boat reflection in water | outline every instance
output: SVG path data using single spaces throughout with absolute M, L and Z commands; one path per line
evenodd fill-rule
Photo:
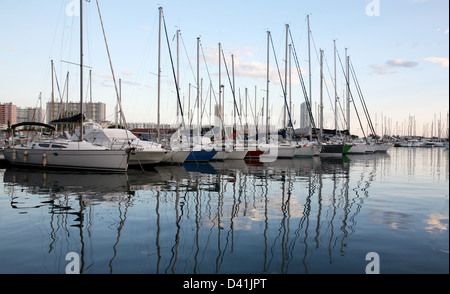
M 151 171 L 129 170 L 127 174 L 89 174 L 9 168 L 4 171 L 4 184 L 16 219 L 27 213 L 27 222 L 21 222 L 20 235 L 12 238 L 19 244 L 16 248 L 1 248 L 23 256 L 30 256 L 31 261 L 14 268 L 21 273 L 33 273 L 37 268 L 50 273 L 64 273 L 66 253 L 77 252 L 81 258 L 80 273 L 171 273 L 186 274 L 237 273 L 364 273 L 366 248 L 364 244 L 352 248 L 352 236 L 358 229 L 358 221 L 369 193 L 377 162 L 389 161 L 389 155 L 374 155 L 354 158 L 358 172 L 350 177 L 350 159 L 346 156 L 336 159 L 311 158 L 278 160 L 270 163 L 235 161 L 214 162 L 197 166 L 157 166 Z

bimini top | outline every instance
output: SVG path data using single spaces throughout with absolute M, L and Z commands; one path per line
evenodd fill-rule
M 22 123 L 18 123 L 11 126 L 12 129 L 14 129 L 21 126 L 41 126 L 47 128 L 48 128 L 54 131 L 55 129 L 55 127 L 44 123 L 36 122 L 20 122 Z

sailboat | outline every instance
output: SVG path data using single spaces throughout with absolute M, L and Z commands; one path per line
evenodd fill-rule
M 266 96 L 267 94 L 266 103 L 266 144 L 259 147 L 263 150 L 267 150 L 264 154 L 260 156 L 260 159 L 270 160 L 278 158 L 293 158 L 297 149 L 302 147 L 300 146 L 293 146 L 289 143 L 285 142 L 275 142 L 269 140 L 269 120 L 268 122 L 269 114 L 268 108 L 269 94 L 269 76 L 270 48 L 271 34 L 269 30 L 267 33 L 267 83 Z M 281 80 L 281 75 L 280 77 L 280 82 L 284 96 L 285 100 L 285 107 L 287 108 L 286 94 L 285 89 Z M 277 62 L 275 53 L 274 51 L 275 59 L 278 69 L 278 62 Z M 288 108 L 289 120 L 290 118 L 290 113 Z M 293 128 L 291 121 L 291 126 L 293 130 Z M 284 133 L 287 130 L 283 130 Z M 273 48 L 273 41 L 272 46 Z
M 199 66 L 199 55 L 200 39 L 201 38 L 197 37 L 197 107 L 197 124 L 196 135 L 192 137 L 192 150 L 189 155 L 186 159 L 187 162 L 191 162 L 208 161 L 213 160 L 216 155 L 220 153 L 220 157 L 219 157 L 214 160 L 223 160 L 227 155 L 226 151 L 220 151 L 214 150 L 212 143 L 210 139 L 202 136 L 201 132 L 200 105 L 201 105 L 200 98 L 200 89 Z
M 162 158 L 161 163 L 168 164 L 182 164 L 190 154 L 190 150 L 182 148 L 183 141 L 182 140 L 183 136 L 181 136 L 179 129 L 173 134 L 171 142 L 170 147 L 167 152 Z M 161 32 L 163 21 L 163 11 L 162 7 L 159 7 L 159 29 L 158 52 L 158 115 L 158 142 L 160 139 L 160 96 L 161 74 L 161 36 L 162 36 Z M 181 111 L 182 124 L 184 132 L 186 130 L 184 122 L 184 118 L 179 95 L 179 85 L 178 78 L 174 72 L 174 77 L 176 86 L 177 98 L 177 110 Z M 170 57 L 172 62 L 172 57 L 170 47 L 168 43 L 168 48 Z M 177 44 L 178 46 L 179 31 L 177 31 Z M 166 32 L 166 40 L 167 38 L 167 30 Z M 164 26 L 165 28 L 165 21 Z
M 129 148 L 133 148 L 131 151 L 129 161 L 129 166 L 136 166 L 156 164 L 162 160 L 167 152 L 161 145 L 154 142 L 142 140 L 138 138 L 129 130 L 118 128 L 104 128 L 96 122 L 87 122 L 83 125 L 85 130 L 84 139 L 89 142 L 112 149 L 117 150 Z M 75 140 L 78 134 L 74 134 L 71 139 Z
M 322 140 L 321 145 L 320 157 L 342 157 L 344 145 L 340 142 L 333 141 L 323 142 Z M 323 140 L 323 78 L 324 80 L 323 73 L 323 50 L 320 50 L 320 129 L 321 139 Z
M 302 148 L 297 148 L 295 153 L 295 157 L 311 157 L 320 155 L 321 147 L 319 142 L 313 139 L 313 129 L 317 132 L 311 106 L 312 93 L 311 78 L 311 61 L 310 38 L 310 34 L 309 15 L 307 16 L 308 32 L 308 44 L 309 84 L 309 94 L 308 94 L 301 71 L 299 62 L 294 43 L 292 38 L 292 34 L 289 32 L 291 39 L 291 46 L 295 64 L 304 95 L 307 112 L 307 116 L 309 121 L 309 139 L 303 138 L 299 141 L 294 142 Z
M 102 171 L 113 172 L 125 172 L 128 167 L 129 154 L 131 149 L 114 150 L 87 142 L 83 138 L 83 132 L 82 132 L 78 141 L 72 141 L 68 139 L 61 139 L 50 137 L 18 144 L 11 142 L 9 146 L 5 148 L 4 153 L 5 159 L 13 165 L 19 165 L 43 168 L 55 168 Z M 84 119 L 83 110 L 83 0 L 80 0 L 80 112 L 79 117 L 80 128 L 82 131 Z M 17 128 L 28 125 L 44 127 L 52 131 L 56 130 L 53 126 L 46 124 L 31 122 L 25 122 L 11 126 L 13 133 Z M 14 136 L 9 137 L 14 138 Z
M 5 148 L 4 153 L 5 159 L 13 165 L 44 168 L 57 168 L 81 170 L 90 170 L 112 172 L 125 172 L 128 167 L 128 160 L 130 149 L 118 150 L 113 150 L 87 142 L 84 140 L 74 141 L 62 138 L 56 138 L 48 137 L 28 142 L 16 144 L 13 143 Z M 10 126 L 14 132 L 18 128 L 24 126 L 43 127 L 54 132 L 55 128 L 51 125 L 33 122 L 25 122 Z
M 171 149 L 161 161 L 165 163 L 181 163 L 191 161 L 199 162 L 200 161 L 210 161 L 214 155 L 216 155 L 217 151 L 213 150 L 209 142 L 205 142 L 201 136 L 197 136 L 197 146 L 191 145 L 189 144 L 192 143 L 186 140 L 186 133 L 190 133 L 190 130 L 187 130 L 184 120 L 183 109 L 180 99 L 178 78 L 175 74 L 175 70 L 173 65 L 172 54 L 170 49 L 166 27 L 163 12 L 163 8 L 159 6 L 159 29 L 158 64 L 158 123 L 157 121 L 158 129 L 158 141 L 160 134 L 159 128 L 160 124 L 160 89 L 161 69 L 160 64 L 161 58 L 161 32 L 162 26 L 164 23 L 165 34 L 172 66 L 172 69 L 175 81 L 178 104 L 182 121 L 182 130 L 178 130 L 185 134 L 176 138 L 177 144 L 172 144 L 175 142 L 171 142 Z M 197 83 L 197 91 L 200 87 Z M 197 64 L 199 59 L 197 55 Z M 199 45 L 199 39 L 197 44 Z M 199 91 L 197 95 L 199 96 Z

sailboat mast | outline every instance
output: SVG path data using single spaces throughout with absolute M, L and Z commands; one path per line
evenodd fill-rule
M 177 82 L 178 92 L 180 89 L 180 58 L 179 45 L 179 41 L 180 31 L 178 28 L 177 32 L 176 37 L 177 35 Z M 178 120 L 180 112 L 180 106 L 178 102 L 177 105 L 177 123 L 178 125 Z
M 288 70 L 288 38 L 289 26 L 290 25 L 286 24 L 286 35 L 285 54 L 285 88 L 287 92 L 287 88 Z M 283 128 L 286 128 L 287 126 L 286 121 L 286 117 L 287 107 L 286 102 L 284 106 L 283 117 Z
M 266 142 L 268 142 L 269 136 L 269 92 L 269 66 L 270 56 L 269 52 L 270 38 L 270 31 L 267 31 L 267 75 L 266 98 Z
M 312 87 L 311 68 L 311 59 L 310 40 L 310 26 L 309 15 L 307 15 L 307 20 L 308 38 L 308 60 L 309 68 L 308 72 L 309 78 L 309 100 L 310 108 L 313 108 L 312 107 Z M 312 125 L 311 127 L 310 140 L 312 140 Z M 310 114 L 312 115 L 313 112 L 312 109 L 311 109 Z
M 197 128 L 197 132 L 198 138 L 200 137 L 201 133 L 200 112 L 201 107 L 200 96 L 200 87 L 199 68 L 199 57 L 200 37 L 197 37 L 197 124 L 198 124 Z
M 52 112 L 51 121 L 55 119 L 54 114 L 55 110 L 54 101 L 54 67 L 53 60 L 51 60 L 51 69 L 52 85 L 52 90 L 51 94 L 52 102 Z
M 162 7 L 159 7 L 159 27 L 158 48 L 158 78 L 157 99 L 157 142 L 160 143 L 160 93 L 161 73 L 161 35 L 162 15 Z
M 337 93 L 337 83 L 336 58 L 336 40 L 333 40 L 334 44 L 334 81 L 335 99 L 334 113 L 335 115 L 335 134 L 336 136 L 338 132 L 337 117 L 338 112 L 337 111 L 337 98 L 338 100 Z
M 323 139 L 323 50 L 320 50 L 320 109 L 319 107 L 320 115 L 320 138 Z
M 350 128 L 350 87 L 349 68 L 349 57 L 347 53 L 347 48 L 345 48 L 346 62 L 346 83 L 347 109 L 347 114 L 346 112 L 347 118 L 346 117 L 347 124 L 347 128 L 349 139 L 351 139 Z
M 83 138 L 83 1 L 85 0 L 80 0 L 80 111 L 81 115 L 80 122 L 80 139 L 82 142 Z
M 222 99 L 221 101 L 222 93 L 221 76 L 221 44 L 219 41 L 218 45 L 219 53 L 219 78 L 218 76 L 219 86 L 219 105 L 218 114 L 221 119 L 223 118 L 222 111 Z
M 235 94 L 235 84 L 234 67 L 234 58 L 233 54 L 231 54 L 232 64 L 232 80 L 233 94 Z M 236 130 L 236 110 L 237 106 L 236 103 L 236 99 L 234 99 L 235 108 L 234 106 L 233 111 L 233 137 Z
M 289 75 L 288 73 L 289 81 L 289 107 L 290 111 L 293 111 L 292 102 L 292 66 L 291 62 L 292 52 L 292 44 L 289 44 Z M 294 117 L 294 115 L 291 116 Z
M 90 109 L 91 111 L 90 110 L 91 119 L 94 120 L 94 112 L 93 108 L 92 93 L 92 68 L 89 72 L 89 77 L 90 93 Z M 120 100 L 121 98 L 121 93 L 120 95 Z

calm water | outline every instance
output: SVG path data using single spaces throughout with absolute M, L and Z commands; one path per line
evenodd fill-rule
M 158 273 L 196 274 L 332 273 L 364 274 L 367 265 L 366 254 L 372 251 L 378 253 L 380 273 L 449 273 L 449 152 L 443 148 L 393 148 L 386 154 L 348 156 L 340 161 L 326 161 L 320 158 L 284 160 L 264 164 L 256 162 L 230 161 L 198 165 L 160 166 L 151 171 L 132 170 L 123 175 L 88 174 L 7 168 L 0 169 L 0 273 L 65 273 L 68 262 L 65 257 L 70 251 L 79 254 L 81 273 Z

